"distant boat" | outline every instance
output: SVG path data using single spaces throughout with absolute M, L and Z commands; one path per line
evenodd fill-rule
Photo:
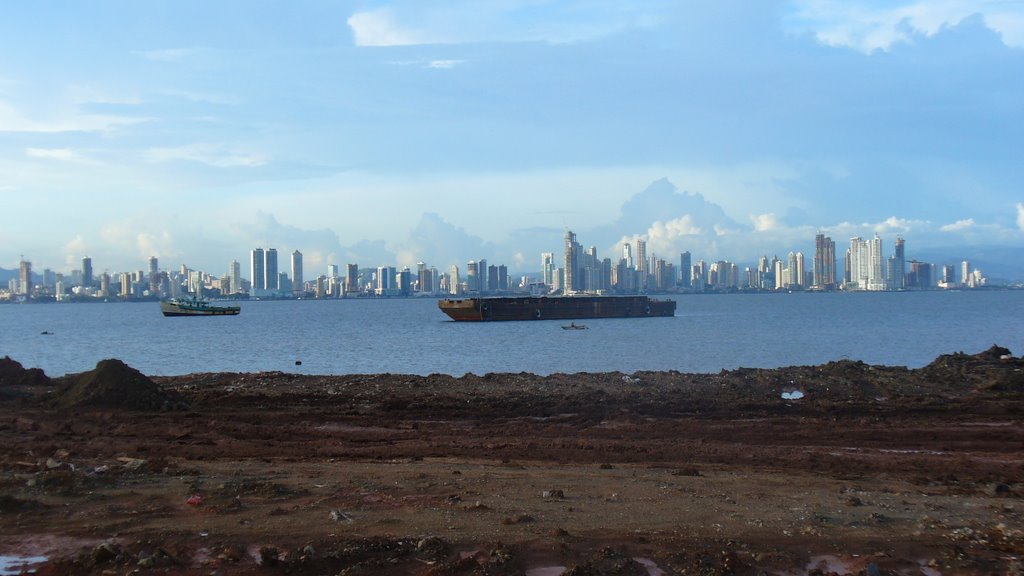
M 575 322 L 571 322 L 570 325 L 563 325 L 562 328 L 564 330 L 584 330 L 589 328 L 586 325 L 580 324 L 575 324 Z
M 178 316 L 205 316 L 236 315 L 240 313 L 240 306 L 213 306 L 206 300 L 195 297 L 187 298 L 161 300 L 160 305 L 161 311 L 165 317 Z

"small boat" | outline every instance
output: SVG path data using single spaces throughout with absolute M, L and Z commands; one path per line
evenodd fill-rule
M 240 313 L 240 306 L 213 306 L 206 300 L 195 297 L 188 298 L 161 300 L 160 305 L 161 311 L 165 317 L 178 316 L 203 316 L 236 315 Z
M 578 325 L 571 321 L 570 325 L 563 325 L 562 328 L 564 330 L 584 330 L 589 328 L 585 325 L 581 324 Z

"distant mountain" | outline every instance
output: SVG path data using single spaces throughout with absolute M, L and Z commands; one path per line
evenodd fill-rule
M 947 264 L 954 265 L 956 269 L 956 276 L 959 280 L 961 262 L 967 260 L 973 269 L 979 269 L 990 282 L 998 285 L 1024 281 L 1024 248 L 1005 246 L 956 246 L 950 247 L 925 248 L 919 251 L 908 252 L 907 258 L 930 263 L 940 268 Z

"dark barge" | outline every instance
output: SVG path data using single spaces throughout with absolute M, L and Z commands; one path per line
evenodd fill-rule
M 561 297 L 506 297 L 447 299 L 437 301 L 439 308 L 455 321 L 495 321 L 618 318 L 669 317 L 675 315 L 676 304 L 675 300 L 658 300 L 643 296 L 565 296 Z

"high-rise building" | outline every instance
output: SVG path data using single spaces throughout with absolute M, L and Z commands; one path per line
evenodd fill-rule
M 361 290 L 359 279 L 358 264 L 347 264 L 346 269 L 345 292 L 349 294 L 358 294 Z
M 158 259 L 155 255 L 148 258 L 148 273 L 147 278 L 151 293 L 156 295 L 159 291 L 159 272 Z
M 92 261 L 91 257 L 87 256 L 82 259 L 82 277 L 81 282 L 82 286 L 89 287 L 93 286 L 93 281 L 94 283 Z
M 554 255 L 550 252 L 545 252 L 541 254 L 542 274 L 542 283 L 546 285 L 549 289 L 553 286 L 554 280 L 553 276 L 555 268 L 553 260 Z
M 882 241 L 877 232 L 869 245 L 869 272 L 867 289 L 874 291 L 881 291 L 886 289 L 885 262 L 882 253 Z
M 278 257 L 276 248 L 268 248 L 265 253 L 265 276 L 266 282 L 263 288 L 268 292 L 277 292 L 280 290 L 278 266 Z
M 240 263 L 236 260 L 232 260 L 229 269 L 228 278 L 229 276 L 229 292 L 232 294 L 237 294 L 242 292 L 241 286 Z
M 819 233 L 815 238 L 815 252 L 813 264 L 813 274 L 812 285 L 816 288 L 820 289 L 831 290 L 835 288 L 836 284 L 835 274 L 836 270 L 835 253 L 835 243 L 831 238 Z
M 646 250 L 646 242 L 641 239 L 636 239 L 636 267 L 638 275 L 638 287 L 641 291 L 647 289 L 647 277 L 649 273 L 649 265 L 647 261 Z
M 454 295 L 460 294 L 461 290 L 461 283 L 459 275 L 459 270 L 458 266 L 453 264 L 451 267 L 448 280 L 449 284 L 449 292 Z
M 303 268 L 303 260 L 302 253 L 298 250 L 294 250 L 291 256 L 291 268 L 292 290 L 293 293 L 301 293 L 304 291 Z
M 568 294 L 575 292 L 579 281 L 577 277 L 578 273 L 578 258 L 579 252 L 575 234 L 571 231 L 567 230 L 565 235 L 564 246 L 564 278 L 563 293 Z
M 890 281 L 891 288 L 895 290 L 900 290 L 906 287 L 906 283 L 905 276 L 906 272 L 905 255 L 905 242 L 902 236 L 898 235 L 895 241 L 894 258 L 894 264 L 893 268 L 894 274 Z
M 21 260 L 19 264 L 19 279 L 18 294 L 27 296 L 31 296 L 33 287 L 31 267 L 31 262 L 23 260 Z
M 478 270 L 478 265 L 476 261 L 471 260 L 467 262 L 466 280 L 467 290 L 469 292 L 476 292 L 480 290 Z
M 691 254 L 689 251 L 685 251 L 680 254 L 680 286 L 684 289 L 690 289 L 692 285 L 691 272 Z
M 264 289 L 266 282 L 266 274 L 264 252 L 262 248 L 256 248 L 251 251 L 251 290 L 253 295 L 261 295 Z

